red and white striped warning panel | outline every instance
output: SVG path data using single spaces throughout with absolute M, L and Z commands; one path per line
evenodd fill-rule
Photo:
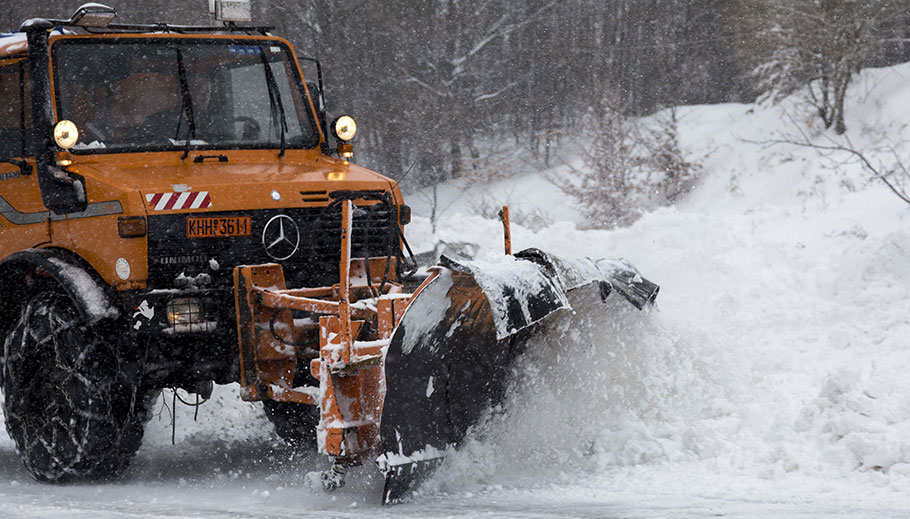
M 173 193 L 162 193 L 146 194 L 146 200 L 150 208 L 156 211 L 207 208 L 212 205 L 208 191 L 193 192 L 189 192 Z

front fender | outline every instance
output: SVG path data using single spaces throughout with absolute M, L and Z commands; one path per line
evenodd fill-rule
M 17 310 L 30 296 L 29 291 L 33 289 L 32 280 L 37 280 L 39 276 L 49 277 L 67 293 L 76 306 L 84 322 L 91 324 L 107 318 L 116 319 L 120 314 L 111 290 L 89 264 L 77 255 L 63 249 L 47 249 L 27 249 L 16 253 L 0 261 L 0 294 L 4 295 L 0 304 L 0 329 L 5 337 L 8 328 L 18 314 Z

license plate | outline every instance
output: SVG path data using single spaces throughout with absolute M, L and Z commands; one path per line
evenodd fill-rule
M 224 237 L 247 236 L 251 236 L 251 220 L 249 216 L 234 216 L 232 217 L 188 217 L 186 221 L 186 232 L 188 238 L 215 238 Z

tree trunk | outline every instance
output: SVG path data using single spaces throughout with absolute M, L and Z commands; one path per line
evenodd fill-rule
M 840 81 L 834 93 L 835 97 L 835 105 L 834 110 L 836 119 L 835 128 L 836 133 L 840 135 L 846 133 L 846 127 L 844 119 L 845 109 L 845 98 L 848 84 L 850 79 L 848 75 Z
M 461 147 L 457 136 L 450 136 L 451 141 L 450 146 L 451 174 L 450 178 L 460 178 L 463 174 L 463 164 L 461 154 Z
M 430 215 L 431 223 L 431 231 L 434 236 L 436 235 L 437 227 L 438 190 L 438 182 L 434 182 L 432 186 L 432 193 L 431 216 Z
M 824 75 L 820 81 L 822 94 L 821 104 L 818 108 L 819 114 L 823 121 L 826 129 L 830 128 L 834 120 L 834 115 L 831 103 L 829 91 L 830 87 L 830 81 L 827 75 Z

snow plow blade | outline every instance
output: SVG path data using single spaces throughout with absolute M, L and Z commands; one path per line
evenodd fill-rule
M 383 492 L 382 505 L 400 503 L 414 492 L 421 483 L 431 476 L 442 463 L 443 458 L 440 453 L 438 456 L 417 460 L 406 459 L 402 460 L 388 460 L 382 456 L 378 462 L 385 475 L 385 480 Z
M 507 387 L 511 365 L 524 349 L 537 324 L 554 313 L 573 310 L 568 293 L 583 287 L 594 287 L 604 301 L 615 291 L 640 310 L 656 299 L 659 287 L 644 278 L 629 264 L 620 260 L 567 259 L 545 253 L 536 249 L 528 249 L 505 259 L 505 263 L 459 262 L 443 257 L 414 295 L 391 340 L 385 361 L 387 388 L 380 427 L 381 453 L 378 462 L 387 475 L 383 503 L 398 502 L 404 498 L 441 464 L 442 453 L 458 444 L 486 410 L 502 401 Z

